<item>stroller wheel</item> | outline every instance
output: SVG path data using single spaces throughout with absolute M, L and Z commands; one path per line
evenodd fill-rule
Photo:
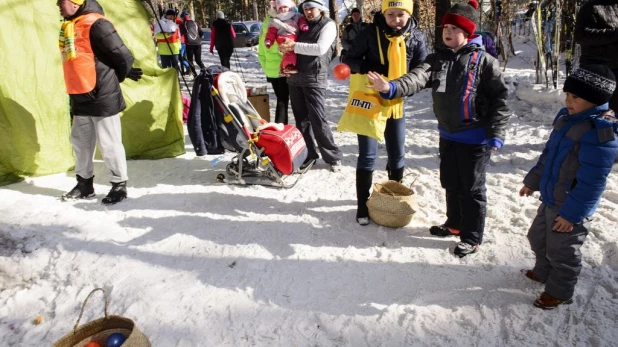
M 223 182 L 225 178 L 225 175 L 223 174 L 218 174 L 216 177 L 217 180 Z
M 226 166 L 226 172 L 231 175 L 234 175 L 237 170 L 238 166 L 231 163 Z

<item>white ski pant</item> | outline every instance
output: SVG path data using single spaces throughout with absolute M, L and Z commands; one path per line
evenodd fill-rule
M 93 161 L 97 142 L 106 166 L 112 173 L 111 183 L 123 182 L 128 180 L 125 150 L 122 141 L 120 116 L 117 114 L 109 117 L 74 116 L 71 134 L 71 140 L 76 159 L 75 173 L 83 178 L 88 179 L 94 175 Z

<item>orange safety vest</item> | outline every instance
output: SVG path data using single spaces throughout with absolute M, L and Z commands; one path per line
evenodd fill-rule
M 63 66 L 65 83 L 68 94 L 83 94 L 94 90 L 96 83 L 95 57 L 90 42 L 90 29 L 93 23 L 99 19 L 106 18 L 102 15 L 97 13 L 90 13 L 79 17 L 74 20 L 75 35 L 75 39 L 74 43 L 76 52 L 76 58 L 71 60 L 63 60 Z

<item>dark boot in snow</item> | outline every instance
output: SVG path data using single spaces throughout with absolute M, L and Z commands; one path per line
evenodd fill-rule
M 372 179 L 373 171 L 358 169 L 356 172 L 356 180 L 357 202 L 357 210 L 356 219 L 359 224 L 364 226 L 369 224 L 369 214 L 368 209 L 366 204 L 368 199 L 370 195 L 370 191 L 372 183 Z
M 112 205 L 122 201 L 127 197 L 126 181 L 124 182 L 112 183 L 112 187 L 110 191 L 106 197 L 101 201 L 105 205 Z
M 434 226 L 430 227 L 429 232 L 430 230 L 431 235 L 444 237 L 447 236 L 458 236 L 461 232 L 457 229 L 451 228 L 444 225 L 437 225 L 439 226 Z
M 545 292 L 543 292 L 540 297 L 535 300 L 534 305 L 535 307 L 540 308 L 544 310 L 551 310 L 555 308 L 560 305 L 566 304 L 570 304 L 574 301 L 571 299 L 563 300 L 556 298 L 549 294 Z
M 521 270 L 521 271 L 525 276 L 531 280 L 541 283 L 545 283 L 545 281 L 538 277 L 533 271 L 534 270 L 527 269 L 529 270 Z
M 392 170 L 388 169 L 387 168 L 388 176 L 389 180 L 398 181 L 396 182 L 401 182 L 403 178 L 404 168 L 405 167 L 400 167 L 402 168 Z
M 93 185 L 93 180 L 94 176 L 88 179 L 83 178 L 76 174 L 77 181 L 77 185 L 70 191 L 62 195 L 61 199 L 63 201 L 80 199 L 84 199 L 92 197 L 95 195 Z

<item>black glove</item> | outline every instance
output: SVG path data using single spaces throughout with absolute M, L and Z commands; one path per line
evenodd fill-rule
M 127 73 L 127 78 L 136 81 L 140 80 L 142 78 L 143 72 L 141 68 L 131 68 L 128 74 Z

